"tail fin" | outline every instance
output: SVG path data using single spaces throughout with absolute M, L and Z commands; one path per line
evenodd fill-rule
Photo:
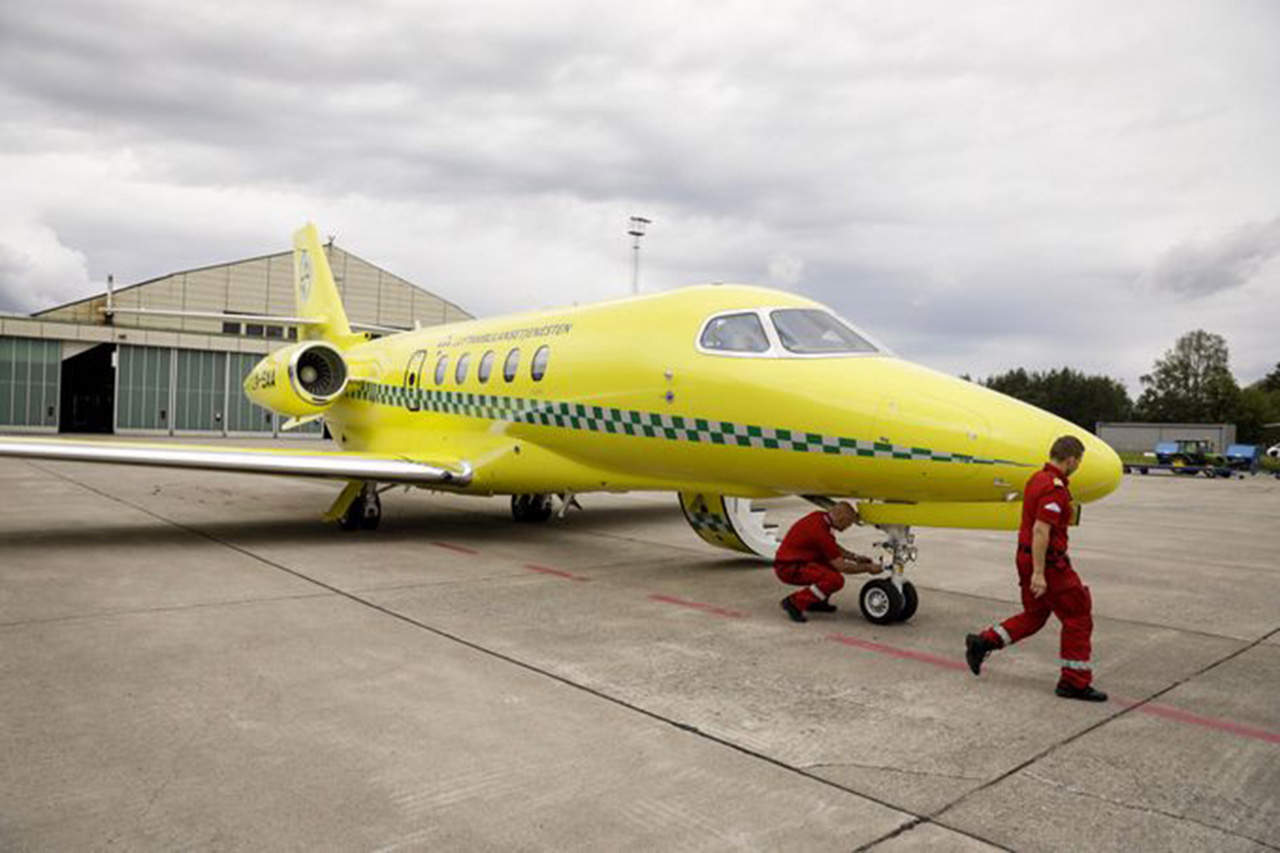
M 301 330 L 300 337 L 304 339 L 335 341 L 348 337 L 351 333 L 346 314 L 331 271 L 326 254 L 314 224 L 308 223 L 294 234 L 294 258 L 295 288 L 298 316 L 313 321 Z

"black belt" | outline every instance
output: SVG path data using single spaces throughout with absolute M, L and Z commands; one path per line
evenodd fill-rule
M 1061 557 L 1066 556 L 1066 551 L 1057 549 L 1053 547 L 1049 547 L 1046 551 L 1046 557 Z M 1022 553 L 1029 554 L 1033 553 L 1031 546 L 1019 543 L 1018 549 Z

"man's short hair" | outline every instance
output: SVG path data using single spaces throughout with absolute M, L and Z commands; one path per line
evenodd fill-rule
M 1086 448 L 1080 439 L 1071 435 L 1065 435 L 1055 440 L 1050 451 L 1050 458 L 1054 460 L 1063 460 L 1082 457 Z

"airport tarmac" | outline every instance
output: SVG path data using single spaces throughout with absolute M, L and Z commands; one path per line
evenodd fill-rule
M 784 591 L 767 566 L 706 547 L 687 526 L 673 495 L 584 495 L 585 510 L 539 527 L 511 523 L 506 500 L 389 491 L 380 531 L 344 533 L 317 520 L 337 489 L 330 484 L 222 474 L 2 460 L 0 527 L 0 850 L 877 850 L 1280 850 L 1280 481 L 1262 477 L 1228 481 L 1129 476 L 1117 494 L 1088 508 L 1072 539 L 1076 565 L 1094 591 L 1096 680 L 1114 699 L 1102 706 L 1056 699 L 1057 626 L 990 660 L 980 679 L 963 667 L 963 636 L 1017 609 L 1011 533 L 918 530 L 920 611 L 910 623 L 877 628 L 859 616 L 853 578 L 835 614 L 792 625 L 777 605 Z M 771 503 L 775 519 L 794 520 L 809 506 L 793 499 Z M 842 537 L 849 548 L 868 551 L 876 532 L 857 528 Z

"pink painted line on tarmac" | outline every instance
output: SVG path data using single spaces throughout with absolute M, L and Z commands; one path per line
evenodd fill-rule
M 1156 703 L 1142 703 L 1136 700 L 1112 696 L 1112 701 L 1122 706 L 1130 707 L 1136 712 L 1190 725 L 1195 725 L 1269 743 L 1280 743 L 1280 732 L 1255 727 L 1224 719 L 1198 715 L 1169 706 Z M 843 644 L 903 659 L 919 661 L 955 670 L 968 670 L 966 663 L 926 653 L 894 647 L 840 634 L 831 634 L 828 639 Z
M 1228 720 L 1198 715 L 1169 706 L 1156 703 L 1139 704 L 1138 700 L 1113 697 L 1113 701 L 1118 704 L 1130 707 L 1137 712 L 1170 720 L 1226 732 L 1242 737 L 1280 744 L 1280 733 L 1238 723 Z
M 652 600 L 698 610 L 712 614 L 729 618 L 748 618 L 748 613 L 699 602 L 695 602 L 661 594 L 653 594 L 648 597 Z
M 535 564 L 525 564 L 523 568 L 536 572 L 575 581 L 590 581 L 591 578 L 552 568 Z
M 435 542 L 430 543 L 439 547 L 464 553 L 474 555 L 478 554 L 479 552 L 473 549 L 467 547 L 445 542 L 435 541 Z
M 841 634 L 830 634 L 827 639 L 847 645 L 904 659 L 928 663 L 951 669 L 964 670 L 968 668 L 966 663 L 922 652 L 890 646 Z

